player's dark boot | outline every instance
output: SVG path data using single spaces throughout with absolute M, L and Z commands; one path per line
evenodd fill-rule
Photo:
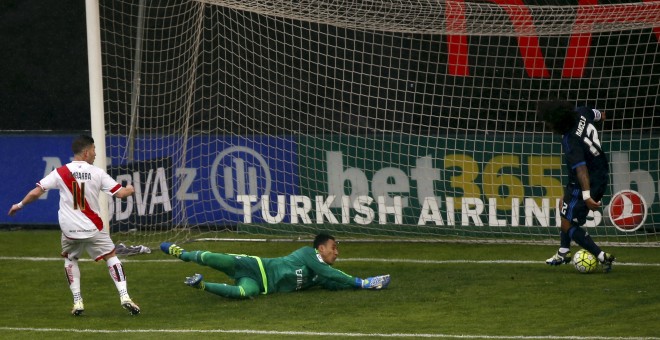
M 545 261 L 548 265 L 554 266 L 558 266 L 562 264 L 567 264 L 571 261 L 572 255 L 570 251 L 568 251 L 564 253 L 558 251 L 557 253 L 550 258 Z
M 601 262 L 602 267 L 604 272 L 610 272 L 612 268 L 612 265 L 616 258 L 611 254 L 607 253 L 605 253 L 604 256 L 604 261 Z
M 203 284 L 204 286 L 203 279 L 203 275 L 198 273 L 197 273 L 192 276 L 188 277 L 187 276 L 184 282 L 185 284 L 194 288 L 203 289 Z

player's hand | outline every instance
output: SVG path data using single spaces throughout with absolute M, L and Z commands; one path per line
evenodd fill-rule
M 382 275 L 371 277 L 369 277 L 363 280 L 361 280 L 361 288 L 366 289 L 380 289 L 385 288 L 389 285 L 390 281 L 390 276 L 391 275 L 387 274 L 386 275 Z
M 587 198 L 589 199 L 585 200 L 585 203 L 590 210 L 594 211 L 600 209 L 601 205 L 601 202 L 597 202 L 592 198 Z
M 13 204 L 8 213 L 9 216 L 11 216 L 15 215 L 16 212 L 22 208 L 17 205 L 19 204 Z

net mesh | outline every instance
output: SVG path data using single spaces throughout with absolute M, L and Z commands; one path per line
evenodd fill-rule
M 288 237 L 313 234 L 321 230 L 363 238 L 445 239 L 508 242 L 556 242 L 558 231 L 557 207 L 565 178 L 559 137 L 546 132 L 535 116 L 535 102 L 548 97 L 565 98 L 577 106 L 590 105 L 605 112 L 607 119 L 599 128 L 600 139 L 611 160 L 611 185 L 602 205 L 608 209 L 615 193 L 632 188 L 646 201 L 644 225 L 633 231 L 612 226 L 600 210 L 586 224 L 591 235 L 605 243 L 657 245 L 659 173 L 658 98 L 660 79 L 660 2 L 597 4 L 593 1 L 524 2 L 516 0 L 480 1 L 102 1 L 101 18 L 106 133 L 110 172 L 124 184 L 133 183 L 137 194 L 124 201 L 111 201 L 111 227 L 121 238 L 155 244 L 164 239 L 253 234 Z M 616 213 L 640 225 L 634 198 L 626 197 Z

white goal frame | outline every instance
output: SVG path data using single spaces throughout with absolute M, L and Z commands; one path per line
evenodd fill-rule
M 106 155 L 119 180 L 153 190 L 153 199 L 142 195 L 125 203 L 110 201 L 109 224 L 124 236 L 154 244 L 166 234 L 177 239 L 252 234 L 274 237 L 308 236 L 323 230 L 360 239 L 449 240 L 476 242 L 557 242 L 558 202 L 563 186 L 560 142 L 535 123 L 534 102 L 556 96 L 581 105 L 597 106 L 608 114 L 601 132 L 611 151 L 611 189 L 604 199 L 606 210 L 615 193 L 633 188 L 646 203 L 643 228 L 607 225 L 605 212 L 598 212 L 587 222 L 591 235 L 605 243 L 658 246 L 660 178 L 657 144 L 660 125 L 658 88 L 651 83 L 660 79 L 660 61 L 655 44 L 660 44 L 660 0 L 614 4 L 582 0 L 566 6 L 560 1 L 487 0 L 405 1 L 265 1 L 199 0 L 180 5 L 163 1 L 103 4 L 100 12 L 98 0 L 87 0 L 92 133 L 97 145 L 97 166 L 106 168 Z M 245 167 L 237 178 L 227 179 L 239 165 Z M 277 164 L 277 170 L 256 169 L 257 165 Z M 160 116 L 139 116 L 147 110 Z M 148 217 L 154 211 L 168 217 Z M 221 157 L 234 157 L 230 166 Z

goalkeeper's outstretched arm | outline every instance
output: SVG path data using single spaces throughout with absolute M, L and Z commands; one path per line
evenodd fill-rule
M 326 282 L 325 286 L 331 289 L 341 286 L 348 288 L 352 286 L 356 288 L 369 289 L 381 289 L 387 287 L 390 281 L 390 275 L 381 275 L 362 279 L 358 277 L 354 277 L 332 267 L 339 254 L 336 241 L 334 237 L 328 234 L 320 233 L 314 238 L 314 249 L 315 253 L 304 257 L 305 264 Z M 333 280 L 335 284 L 328 282 Z

